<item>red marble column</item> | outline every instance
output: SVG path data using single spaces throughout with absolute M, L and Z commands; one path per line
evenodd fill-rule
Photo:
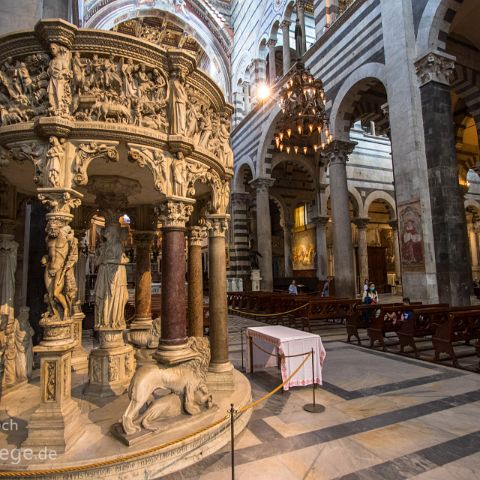
M 202 260 L 202 241 L 207 236 L 205 228 L 196 226 L 191 228 L 189 234 L 188 276 L 188 336 L 203 337 L 203 283 Z
M 185 225 L 193 209 L 192 200 L 175 198 L 167 200 L 162 206 L 163 221 L 162 236 L 162 301 L 161 334 L 158 350 L 154 356 L 160 363 L 169 364 L 175 364 L 192 358 L 193 353 L 187 346 L 187 328 L 185 278 Z
M 134 240 L 136 248 L 136 273 L 135 296 L 135 318 L 133 323 L 138 324 L 145 324 L 151 327 L 151 285 L 152 281 L 150 257 L 152 242 L 156 232 L 141 231 L 134 233 Z

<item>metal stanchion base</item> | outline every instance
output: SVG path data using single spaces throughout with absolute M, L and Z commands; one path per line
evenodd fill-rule
M 304 410 L 311 413 L 321 413 L 325 411 L 325 406 L 318 404 L 308 403 L 310 404 L 305 404 L 303 407 Z

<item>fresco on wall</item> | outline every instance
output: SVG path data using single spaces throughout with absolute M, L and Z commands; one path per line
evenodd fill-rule
M 402 262 L 402 266 L 403 270 L 416 271 L 423 270 L 425 265 L 423 242 L 423 233 L 421 221 L 420 201 L 413 202 L 399 205 L 398 212 L 400 223 L 400 233 L 399 237 Z
M 310 229 L 299 232 L 295 232 L 293 236 L 292 249 L 292 261 L 294 270 L 311 270 L 316 268 L 314 263 L 315 259 L 315 229 Z

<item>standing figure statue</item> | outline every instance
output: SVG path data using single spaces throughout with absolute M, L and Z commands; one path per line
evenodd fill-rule
M 71 227 L 58 220 L 50 220 L 47 225 L 47 237 L 46 239 L 48 254 L 42 258 L 42 264 L 45 268 L 44 279 L 47 292 L 46 297 L 46 302 L 49 307 L 49 316 L 53 316 L 59 319 L 63 319 L 71 314 L 68 302 L 64 292 L 66 274 L 70 267 L 69 266 L 72 250 L 76 245 L 73 231 Z M 59 304 L 62 308 L 62 311 L 59 310 Z
M 106 226 L 104 233 L 104 240 L 100 246 L 97 253 L 96 263 L 98 266 L 98 272 L 95 290 L 95 329 L 121 329 L 125 328 L 125 322 L 124 309 L 128 300 L 127 277 L 125 266 L 129 261 L 123 250 L 121 235 L 121 228 L 120 224 L 111 224 Z
M 16 369 L 17 379 L 23 380 L 31 377 L 33 366 L 33 345 L 32 340 L 34 333 L 34 331 L 29 322 L 29 307 L 21 307 L 20 312 L 16 321 L 15 336 L 16 348 L 17 352 L 16 357 Z
M 177 152 L 177 159 L 174 159 L 171 164 L 172 178 L 173 194 L 179 196 L 184 197 L 186 193 L 187 181 L 186 161 L 185 161 L 183 152 Z
M 13 319 L 14 314 L 15 273 L 17 264 L 17 257 L 18 243 L 13 240 L 12 236 L 0 235 L 0 317 L 5 318 L 4 323 L 5 328 L 7 321 Z M 2 323 L 0 319 L 0 329 Z
M 49 81 L 47 91 L 50 104 L 50 110 L 53 115 L 64 116 L 69 115 L 69 109 L 71 98 L 70 81 L 72 77 L 72 73 L 70 68 L 71 58 L 70 52 L 64 47 L 55 43 L 50 43 L 50 49 L 53 57 L 50 61 L 48 69 Z
M 186 118 L 188 96 L 185 87 L 186 80 L 184 75 L 180 70 L 176 70 L 171 74 L 169 92 L 170 90 L 169 107 L 170 134 L 185 135 L 186 125 Z
M 64 155 L 65 154 L 64 139 L 59 139 L 52 135 L 49 139 L 50 145 L 51 145 L 47 152 L 46 157 L 45 171 L 46 175 L 47 185 L 50 187 L 59 187 L 61 183 L 61 172 Z
M 227 114 L 221 117 L 220 122 L 218 133 L 219 147 L 219 159 L 222 164 L 223 165 L 229 168 L 233 168 L 233 153 L 232 149 L 230 145 L 230 122 L 229 118 Z

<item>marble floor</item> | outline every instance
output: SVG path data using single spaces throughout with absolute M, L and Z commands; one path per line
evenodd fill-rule
M 480 480 L 480 429 L 477 424 L 480 413 L 480 374 L 345 343 L 345 330 L 343 326 L 329 324 L 319 329 L 327 352 L 324 368 L 324 384 L 317 392 L 317 400 L 327 408 L 320 414 L 307 413 L 301 407 L 311 401 L 311 388 L 296 388 L 284 393 L 278 392 L 256 408 L 248 428 L 236 439 L 235 476 L 236 480 L 294 480 L 298 479 L 387 480 L 405 479 L 426 480 Z M 170 480 L 197 479 L 218 480 L 231 478 L 230 450 L 226 448 L 192 467 L 163 478 Z M 255 400 L 281 383 L 279 371 L 275 368 L 249 375 Z M 236 367 L 241 368 L 240 330 L 244 327 L 261 323 L 238 317 L 230 317 L 230 356 Z

